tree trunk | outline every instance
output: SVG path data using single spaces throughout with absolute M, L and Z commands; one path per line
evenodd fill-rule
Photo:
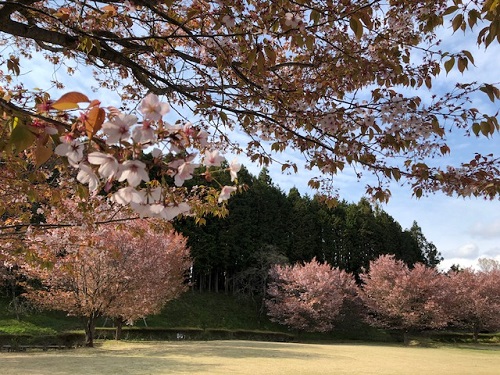
M 224 273 L 224 290 L 226 295 L 230 294 L 229 293 L 229 284 L 228 273 L 226 270 Z
M 120 318 L 116 318 L 115 321 L 115 328 L 116 326 L 115 335 L 115 340 L 121 340 L 122 336 L 122 334 L 123 320 Z
M 13 309 L 15 313 L 16 317 L 16 320 L 20 320 L 19 308 L 18 299 L 16 295 L 16 284 L 14 281 L 10 280 L 9 281 L 11 288 Z
M 409 346 L 410 342 L 408 329 L 407 331 L 406 329 L 403 333 L 403 342 L 405 346 Z
M 87 319 L 85 326 L 85 346 L 89 347 L 93 347 L 94 345 L 95 324 L 95 318 L 94 314 L 91 314 Z
M 476 343 L 478 342 L 479 330 L 479 325 L 475 324 L 474 324 L 473 329 L 473 342 Z
M 214 289 L 215 293 L 218 293 L 219 291 L 219 274 L 217 270 L 215 273 Z

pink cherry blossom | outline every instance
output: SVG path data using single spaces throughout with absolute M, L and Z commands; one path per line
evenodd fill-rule
M 202 148 L 207 146 L 208 144 L 208 134 L 205 130 L 201 130 L 197 133 L 196 138 Z
M 145 120 L 142 125 L 142 126 L 135 127 L 132 132 L 132 139 L 133 139 L 135 143 L 142 143 L 140 144 L 152 143 L 156 141 L 155 129 L 152 127 L 152 123 L 150 121 L 146 120 Z
M 153 121 L 159 121 L 162 117 L 164 115 L 169 112 L 170 108 L 169 104 L 167 103 L 160 102 L 158 97 L 154 94 L 150 93 L 143 99 L 139 108 L 139 111 L 143 114 L 145 119 Z
M 84 145 L 79 141 L 75 139 L 72 139 L 68 137 L 60 137 L 60 141 L 63 142 L 57 146 L 54 151 L 58 155 L 67 157 L 70 164 L 76 167 L 83 157 Z
M 177 173 L 174 180 L 176 186 L 182 186 L 185 180 L 188 180 L 192 178 L 192 175 L 194 171 L 199 165 L 200 164 L 192 163 L 189 161 L 184 161 L 177 169 Z
M 104 123 L 102 127 L 103 132 L 107 135 L 106 143 L 111 144 L 115 144 L 119 143 L 123 140 L 127 140 L 130 136 L 130 127 L 135 124 L 138 120 L 136 116 L 132 115 L 118 114 L 112 121 Z
M 146 170 L 146 165 L 142 162 L 138 160 L 127 160 L 120 166 L 117 177 L 118 181 L 122 181 L 127 180 L 130 186 L 135 187 L 140 184 L 141 181 L 149 182 L 149 178 L 148 174 Z
M 195 128 L 193 126 L 190 122 L 186 122 L 182 128 L 182 130 L 187 137 L 191 137 L 195 136 L 196 132 Z
M 119 169 L 119 164 L 115 157 L 109 154 L 98 152 L 93 152 L 88 155 L 88 160 L 90 164 L 100 165 L 98 171 L 101 177 L 106 178 L 106 179 L 111 178 L 116 175 Z
M 157 148 L 154 148 L 151 152 L 152 156 L 155 158 L 159 158 L 161 157 L 163 153 L 162 153 L 161 149 Z
M 225 159 L 223 156 L 219 155 L 219 151 L 218 150 L 210 151 L 206 150 L 208 151 L 205 151 L 205 155 L 203 163 L 208 167 L 211 166 L 220 166 L 221 164 Z
M 237 159 L 233 159 L 230 164 L 229 169 L 230 174 L 231 178 L 231 181 L 234 181 L 236 178 L 237 180 L 237 174 L 240 170 L 241 168 L 241 164 L 237 163 Z
M 224 186 L 222 189 L 218 199 L 219 204 L 220 203 L 224 201 L 229 199 L 232 192 L 234 192 L 238 189 L 234 186 Z

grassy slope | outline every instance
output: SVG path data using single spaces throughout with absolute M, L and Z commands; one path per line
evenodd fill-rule
M 144 326 L 162 328 L 204 328 L 235 330 L 248 330 L 282 332 L 288 332 L 286 327 L 270 322 L 267 317 L 259 312 L 259 306 L 248 298 L 230 296 L 222 294 L 210 293 L 187 292 L 176 300 L 170 302 L 160 315 L 147 317 L 146 321 L 139 320 L 134 324 L 138 327 Z M 16 334 L 48 334 L 68 330 L 81 328 L 80 321 L 61 312 L 33 312 L 28 315 L 21 316 L 21 320 L 17 321 L 12 313 L 7 312 L 6 301 L 0 301 L 0 332 Z M 378 341 L 387 341 L 387 337 L 365 325 L 361 325 L 348 321 L 345 328 L 337 330 L 334 335 L 301 334 L 302 339 L 317 340 L 332 338 L 354 338 L 368 339 L 375 335 Z M 98 322 L 98 326 L 106 326 L 110 327 L 112 323 L 108 320 L 102 319 Z
M 168 304 L 160 315 L 148 317 L 147 322 L 148 326 L 169 327 L 220 328 L 229 329 L 268 330 L 277 331 L 284 330 L 281 326 L 271 323 L 265 315 L 259 314 L 259 310 L 257 305 L 247 298 L 230 296 L 219 293 L 209 293 L 187 292 L 177 299 Z M 140 326 L 144 324 L 139 321 L 136 325 Z
M 177 342 L 121 342 L 107 341 L 93 349 L 84 348 L 68 351 L 56 351 L 20 353 L 2 353 L 0 364 L 0 373 L 6 375 L 37 374 L 42 375 L 57 374 L 135 374 L 245 374 L 251 375 L 258 374 L 290 375 L 301 374 L 324 374 L 347 375 L 353 374 L 414 375 L 429 374 L 452 375 L 496 375 L 500 366 L 500 347 L 461 347 L 419 348 L 384 345 L 316 345 L 241 341 Z
M 137 321 L 135 325 L 139 327 L 145 326 L 159 328 L 204 328 L 233 330 L 246 330 L 284 332 L 289 332 L 286 327 L 270 322 L 265 315 L 260 314 L 258 306 L 250 300 L 221 294 L 209 293 L 187 292 L 178 299 L 170 302 L 161 314 L 148 317 L 145 321 Z M 68 317 L 62 312 L 35 312 L 21 317 L 20 321 L 16 320 L 14 315 L 8 312 L 7 301 L 0 299 L 0 334 L 14 334 L 45 335 L 63 331 L 82 329 L 81 321 L 73 317 Z M 356 340 L 386 342 L 396 341 L 395 337 L 384 331 L 372 328 L 356 319 L 348 312 L 342 325 L 337 327 L 331 334 L 318 334 L 300 333 L 299 340 L 309 342 L 324 342 L 330 340 Z M 433 338 L 459 342 L 463 338 L 463 334 L 455 337 L 442 337 L 434 336 Z M 97 325 L 111 327 L 111 322 L 101 319 Z M 490 342 L 500 342 L 500 334 L 491 338 Z
M 285 331 L 284 327 L 271 323 L 266 317 L 259 314 L 258 308 L 255 303 L 247 299 L 232 297 L 223 294 L 187 292 L 178 299 L 170 302 L 161 314 L 148 317 L 145 322 L 140 320 L 136 322 L 136 326 L 141 327 L 146 324 L 150 327 L 169 328 L 176 327 L 238 329 L 276 331 Z M 8 311 L 8 301 L 0 300 L 0 333 L 43 334 L 81 328 L 80 321 L 73 317 L 68 317 L 62 312 L 51 312 L 43 311 L 33 312 L 21 316 L 20 321 L 16 321 L 14 313 Z M 110 320 L 100 319 L 98 326 L 111 326 Z

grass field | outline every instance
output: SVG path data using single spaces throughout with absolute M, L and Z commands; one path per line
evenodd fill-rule
M 28 352 L 20 353 L 0 353 L 0 375 L 57 375 L 70 374 L 79 375 L 118 374 L 122 375 L 201 374 L 249 374 L 254 375 L 293 374 L 327 374 L 344 375 L 351 374 L 412 375 L 416 374 L 463 375 L 498 375 L 500 367 L 500 346 L 444 346 L 437 348 L 407 347 L 382 345 L 352 344 L 320 345 L 240 341 L 164 342 L 126 342 L 107 341 L 98 343 L 95 348 L 83 348 L 72 350 Z

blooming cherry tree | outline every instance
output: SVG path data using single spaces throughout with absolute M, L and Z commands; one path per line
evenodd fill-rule
M 114 108 L 109 108 L 109 121 L 100 124 L 103 118 L 94 117 L 94 122 L 89 124 L 91 113 L 100 103 L 90 102 L 86 115 L 79 117 L 71 132 L 60 138 L 61 143 L 55 147 L 55 153 L 66 158 L 70 166 L 78 170 L 76 177 L 77 181 L 88 186 L 91 193 L 95 195 L 102 191 L 106 192 L 112 202 L 131 207 L 142 217 L 156 217 L 171 220 L 180 215 L 192 214 L 196 210 L 218 212 L 213 202 L 221 203 L 229 198 L 230 193 L 237 190 L 237 186 L 221 186 L 221 193 L 217 194 L 215 189 L 202 191 L 205 197 L 212 195 L 212 199 L 195 199 L 196 193 L 190 196 L 191 191 L 181 188 L 185 181 L 192 178 L 196 168 L 202 163 L 207 167 L 220 167 L 225 158 L 216 150 L 206 150 L 206 134 L 189 124 L 182 126 L 165 126 L 161 117 L 169 111 L 169 105 L 160 101 L 156 95 L 150 93 L 141 101 L 140 112 L 144 115 L 142 124 L 137 124 L 138 118 L 134 115 L 123 114 Z M 72 108 L 79 103 L 88 101 L 84 94 L 70 93 L 62 97 L 51 107 L 47 105 L 46 110 L 61 108 Z M 235 160 L 228 169 L 232 177 L 232 182 L 236 181 L 240 165 Z M 160 169 L 160 174 L 151 182 L 150 168 Z M 196 148 L 203 150 L 204 157 L 195 161 L 197 157 Z M 78 120 L 85 118 L 86 126 L 78 128 Z M 152 150 L 144 150 L 145 144 L 159 146 Z M 105 141 L 98 140 L 101 128 Z M 199 207 L 192 207 L 187 201 L 195 202 Z M 165 156 L 159 147 L 169 150 Z M 150 154 L 154 160 L 146 158 Z M 116 183 L 126 183 L 125 186 Z
M 471 268 L 448 274 L 447 284 L 448 302 L 448 307 L 452 314 L 452 320 L 455 326 L 471 329 L 474 341 L 477 341 L 479 332 L 484 329 L 495 330 L 500 329 L 500 268 L 477 271 Z
M 408 335 L 410 331 L 416 330 L 441 328 L 447 325 L 450 320 L 450 313 L 447 307 L 446 283 L 444 276 L 434 269 L 417 262 L 411 270 L 404 262 L 394 259 L 394 256 L 384 255 L 369 264 L 369 272 L 361 275 L 362 289 L 360 296 L 368 310 L 367 321 L 374 326 L 403 330 L 405 344 L 409 343 Z
M 27 297 L 40 306 L 46 308 L 66 311 L 68 314 L 85 318 L 86 344 L 92 347 L 95 319 L 102 316 L 114 318 L 118 328 L 117 338 L 123 323 L 132 323 L 138 319 L 159 312 L 166 302 L 176 297 L 187 288 L 186 278 L 191 262 L 185 238 L 171 231 L 165 221 L 137 220 L 115 221 L 128 216 L 104 203 L 65 200 L 65 211 L 53 210 L 47 215 L 48 223 L 66 224 L 61 227 L 43 231 L 30 232 L 24 242 L 27 256 L 16 259 L 26 275 L 41 280 L 42 288 L 28 287 Z
M 274 266 L 270 272 L 271 281 L 267 290 L 266 306 L 271 320 L 295 329 L 313 332 L 324 332 L 333 330 L 335 320 L 339 315 L 345 299 L 352 296 L 355 289 L 354 278 L 343 271 L 332 267 L 326 263 L 322 264 L 315 259 L 303 265 L 299 264 L 292 266 Z

